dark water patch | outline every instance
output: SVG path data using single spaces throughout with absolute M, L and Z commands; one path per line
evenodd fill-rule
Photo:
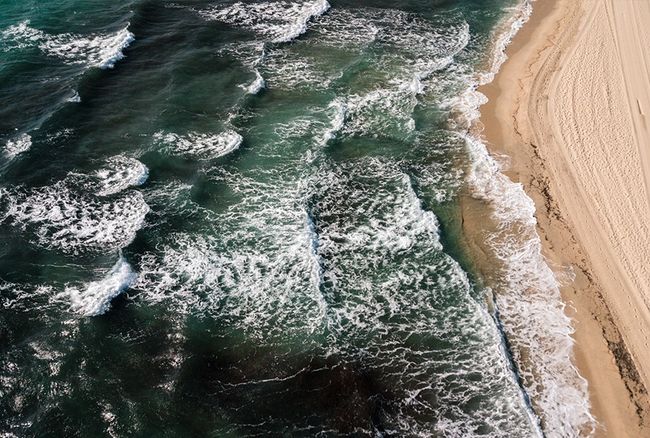
M 181 423 L 190 423 L 191 430 L 207 432 L 223 417 L 228 418 L 232 429 L 244 434 L 277 433 L 306 433 L 329 429 L 331 433 L 346 433 L 382 430 L 383 411 L 390 405 L 391 395 L 376 376 L 376 372 L 361 363 L 334 356 L 323 359 L 320 352 L 291 352 L 279 353 L 277 349 L 241 343 L 231 348 L 215 350 L 213 346 L 228 344 L 227 340 L 219 337 L 217 342 L 206 343 L 203 349 L 193 341 L 191 358 L 186 361 L 179 376 L 176 393 Z M 188 410 L 187 403 L 204 401 Z M 241 406 L 256 405 L 254 413 Z

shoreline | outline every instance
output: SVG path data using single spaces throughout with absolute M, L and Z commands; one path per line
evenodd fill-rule
M 506 156 L 508 164 L 502 172 L 513 181 L 521 183 L 526 193 L 535 203 L 538 234 L 542 240 L 543 254 L 561 282 L 561 295 L 574 328 L 574 363 L 583 377 L 588 380 L 591 411 L 598 421 L 596 436 L 644 436 L 650 434 L 649 406 L 643 370 L 639 371 L 640 356 L 627 347 L 634 335 L 624 323 L 625 313 L 616 311 L 615 289 L 605 281 L 611 272 L 602 270 L 601 264 L 592 260 L 601 256 L 593 241 L 583 237 L 591 231 L 579 219 L 583 210 L 570 207 L 575 195 L 566 188 L 581 183 L 566 177 L 567 171 L 574 163 L 558 155 L 556 138 L 545 138 L 545 133 L 558 129 L 570 130 L 573 125 L 552 126 L 554 114 L 548 114 L 550 84 L 554 80 L 558 83 L 556 72 L 562 70 L 564 58 L 572 49 L 587 26 L 593 25 L 593 14 L 588 14 L 587 4 L 596 0 L 538 0 L 533 3 L 533 12 L 530 19 L 516 35 L 506 50 L 507 59 L 492 82 L 478 88 L 489 100 L 481 109 L 482 137 L 492 155 L 502 162 Z M 463 210 L 466 229 L 478 228 L 485 217 L 476 213 L 475 200 L 465 200 Z M 484 252 L 476 236 L 469 244 L 472 252 Z M 489 268 L 478 266 L 484 275 Z M 557 112 L 566 109 L 556 106 Z

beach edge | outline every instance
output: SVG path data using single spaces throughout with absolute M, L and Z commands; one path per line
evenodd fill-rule
M 643 436 L 649 433 L 647 392 L 621 334 L 618 320 L 610 310 L 589 257 L 557 199 L 558 184 L 551 183 L 553 177 L 544 165 L 544 159 L 537 148 L 543 147 L 520 125 L 529 122 L 521 117 L 522 108 L 547 97 L 543 86 L 533 87 L 541 69 L 552 71 L 557 69 L 563 52 L 571 45 L 584 17 L 584 3 L 570 0 L 536 0 L 531 18 L 517 34 L 506 49 L 507 59 L 492 82 L 480 87 L 479 91 L 488 97 L 488 101 L 481 109 L 482 136 L 492 155 L 508 157 L 509 167 L 503 171 L 511 180 L 523 184 L 525 191 L 535 202 L 538 231 L 543 243 L 544 254 L 562 283 L 561 293 L 575 330 L 574 363 L 589 383 L 589 393 L 592 411 L 598 422 L 597 436 Z

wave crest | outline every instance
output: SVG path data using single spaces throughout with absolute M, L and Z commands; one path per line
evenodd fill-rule
M 203 17 L 210 20 L 215 20 L 250 29 L 262 35 L 272 43 L 284 43 L 292 41 L 307 31 L 307 26 L 310 20 L 323 14 L 329 9 L 330 5 L 327 0 L 311 0 L 303 3 L 275 2 L 253 3 L 246 3 L 238 2 L 230 6 L 216 8 L 200 12 Z
M 233 130 L 229 130 L 216 134 L 204 134 L 192 132 L 185 135 L 181 135 L 174 133 L 166 133 L 162 131 L 155 133 L 153 137 L 156 142 L 174 154 L 193 157 L 203 159 L 215 159 L 226 155 L 238 149 L 243 140 L 242 136 Z
M 82 289 L 75 287 L 67 287 L 64 293 L 70 297 L 72 309 L 80 313 L 84 316 L 97 316 L 105 313 L 110 307 L 111 301 L 127 289 L 134 283 L 138 275 L 132 269 L 129 263 L 120 255 L 119 259 L 104 278 L 90 283 Z
M 87 36 L 69 33 L 52 35 L 29 26 L 29 21 L 25 21 L 17 25 L 11 26 L 2 32 L 2 38 L 10 44 L 10 48 L 16 48 L 20 49 L 35 46 L 49 56 L 57 57 L 70 64 L 81 64 L 90 67 L 97 67 L 103 69 L 110 69 L 114 67 L 116 62 L 124 58 L 123 50 L 135 40 L 135 35 L 128 30 L 128 25 L 115 33 L 104 33 L 92 34 Z
M 31 148 L 32 142 L 31 135 L 24 133 L 14 138 L 7 140 L 5 145 L 4 152 L 8 159 L 12 159 L 20 154 L 25 152 Z

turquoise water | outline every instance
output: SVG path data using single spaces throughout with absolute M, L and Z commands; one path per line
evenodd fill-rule
M 510 300 L 502 301 L 503 323 L 489 310 L 486 291 L 463 247 L 459 197 L 475 189 L 476 157 L 462 120 L 463 100 L 491 61 L 498 27 L 516 11 L 516 1 L 322 0 L 250 2 L 214 1 L 5 1 L 0 1 L 0 253 L 0 431 L 7 436 L 466 436 L 517 437 L 541 435 L 568 436 L 575 425 L 554 397 L 552 376 L 522 360 L 530 346 L 517 338 L 517 315 L 508 313 Z M 504 280 L 504 290 L 520 287 Z

